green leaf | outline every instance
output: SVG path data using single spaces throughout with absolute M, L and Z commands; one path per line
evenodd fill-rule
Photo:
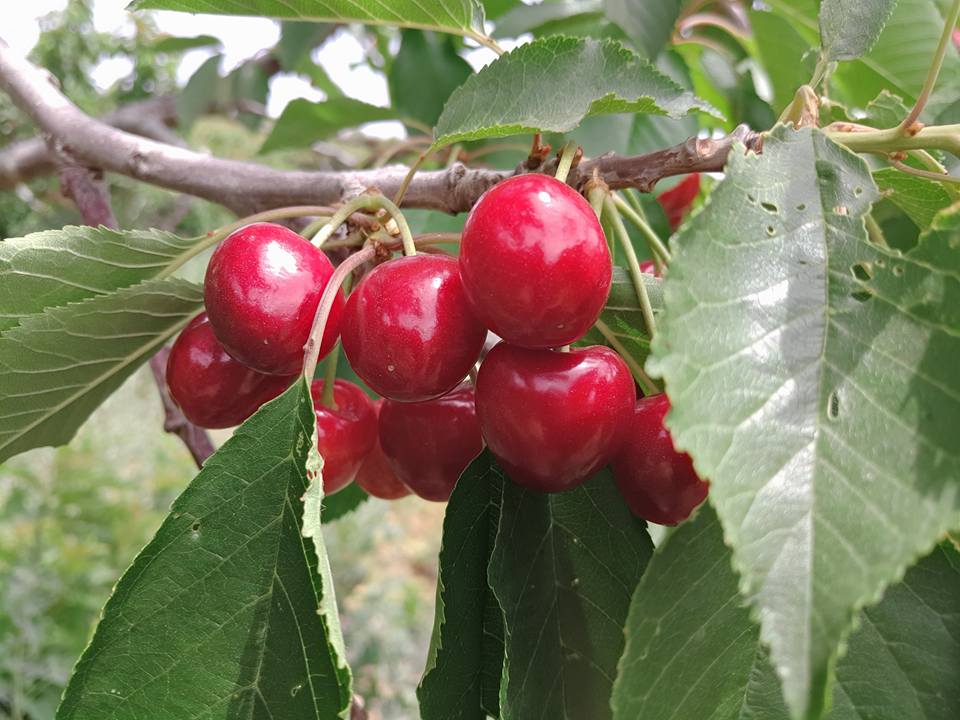
M 220 80 L 219 69 L 223 56 L 218 54 L 207 59 L 192 75 L 181 93 L 176 96 L 176 107 L 179 124 L 185 129 L 189 129 L 197 119 L 206 113 L 211 104 L 217 97 Z
M 402 34 L 401 46 L 388 72 L 388 83 L 393 105 L 399 113 L 431 127 L 435 124 L 448 97 L 473 72 L 471 66 L 460 56 L 450 37 L 414 30 L 405 30 Z
M 180 280 L 167 279 L 150 281 L 78 303 L 47 309 L 42 313 L 29 316 L 0 336 L 0 461 L 31 448 L 66 444 L 92 411 L 201 308 L 203 288 Z
M 390 0 L 386 2 L 358 2 L 354 0 L 299 0 L 295 3 L 288 0 L 135 0 L 129 5 L 129 9 L 154 9 L 216 14 L 261 16 L 285 20 L 340 23 L 357 23 L 426 29 L 462 35 L 476 39 L 485 38 L 483 4 L 477 0 L 432 0 L 425 2 L 418 0 Z
M 303 99 L 295 99 L 288 103 L 277 120 L 270 134 L 258 152 L 265 153 L 280 149 L 308 147 L 316 141 L 327 138 L 340 130 L 368 122 L 394 119 L 398 116 L 394 110 L 375 106 L 347 97 L 337 97 L 321 102 L 313 102 Z
M 0 242 L 0 333 L 16 325 L 25 316 L 111 292 L 169 272 L 190 258 L 199 239 L 184 239 L 166 232 L 154 230 L 120 232 L 102 227 L 68 226 L 60 230 L 42 231 Z
M 320 537 L 309 543 L 301 533 L 302 498 L 307 488 L 306 462 L 315 429 L 312 402 L 305 382 L 300 381 L 248 419 L 208 462 L 174 504 L 167 519 L 121 580 L 107 603 L 93 639 L 77 665 L 57 715 L 57 720 L 149 717 L 155 720 L 194 718 L 286 718 L 326 720 L 345 717 L 351 699 L 350 678 L 339 643 L 332 584 L 322 571 L 327 562 Z
M 324 523 L 332 522 L 354 511 L 370 497 L 360 486 L 353 482 L 332 495 L 324 496 L 322 510 L 322 519 Z
M 889 128 L 898 126 L 910 112 L 901 98 L 883 89 L 879 95 L 868 103 L 864 110 L 865 116 L 857 122 L 877 128 Z
M 489 582 L 504 612 L 506 661 L 500 699 L 502 720 L 526 720 L 530 718 L 588 718 L 598 720 L 610 717 L 609 701 L 617 663 L 624 645 L 623 626 L 633 591 L 651 555 L 652 546 L 643 522 L 633 517 L 615 487 L 607 470 L 574 489 L 558 494 L 543 494 L 526 490 L 508 481 L 504 483 L 501 518 L 489 570 Z
M 593 14 L 602 9 L 602 0 L 560 0 L 556 2 L 545 2 L 532 5 L 522 4 L 518 5 L 497 19 L 495 26 L 495 35 L 499 37 L 507 37 L 514 38 L 526 33 L 534 33 L 543 26 L 588 13 Z
M 427 664 L 417 692 L 422 720 L 484 720 L 488 716 L 499 717 L 499 688 L 504 656 L 502 611 L 488 584 L 487 572 L 500 515 L 500 507 L 504 475 L 486 450 L 473 461 L 460 477 L 448 504 L 444 520 L 443 541 L 440 553 L 435 622 Z
M 655 58 L 668 42 L 678 19 L 682 8 L 686 0 L 660 0 L 656 2 L 649 2 L 645 0 L 604 0 L 606 15 L 615 23 L 632 39 L 634 44 L 643 55 L 651 59 Z
M 539 131 L 564 133 L 570 131 L 589 115 L 626 112 L 659 114 L 680 117 L 697 109 L 716 114 L 714 109 L 661 73 L 652 65 L 614 41 L 552 36 L 523 45 L 504 55 L 467 80 L 449 99 L 435 129 L 435 148 L 455 142 Z
M 906 213 L 921 230 L 927 229 L 938 212 L 950 204 L 951 198 L 941 183 L 920 177 L 910 175 L 894 168 L 884 168 L 872 174 L 880 190 L 888 194 L 889 199 Z
M 709 506 L 703 506 L 696 517 L 675 530 L 655 554 L 632 599 L 626 627 L 627 640 L 613 695 L 614 717 L 620 720 L 639 718 L 755 718 L 759 720 L 785 720 L 789 717 L 765 649 L 759 644 L 759 627 L 753 624 L 739 594 L 737 578 L 715 514 Z M 882 603 L 861 612 L 844 657 L 838 663 L 832 710 L 825 716 L 829 720 L 903 720 L 907 718 L 953 720 L 960 710 L 960 553 L 945 541 L 885 593 Z
M 810 43 L 799 33 L 791 22 L 782 16 L 766 10 L 754 10 L 749 13 L 750 22 L 754 32 L 754 38 L 761 62 L 769 77 L 774 92 L 773 105 L 776 112 L 782 112 L 793 99 L 797 88 L 809 82 L 813 75 L 816 63 L 816 55 Z
M 743 580 L 744 595 L 752 600 L 793 714 L 813 716 L 820 712 L 831 666 L 857 609 L 873 601 L 947 530 L 960 524 L 960 462 L 954 430 L 960 422 L 960 382 L 954 369 L 960 348 L 960 256 L 945 244 L 922 243 L 908 255 L 868 244 L 863 217 L 878 196 L 864 161 L 812 130 L 793 131 L 781 126 L 769 135 L 762 156 L 732 152 L 725 179 L 676 238 L 674 257 L 664 289 L 665 304 L 648 369 L 664 378 L 674 408 L 666 420 L 677 446 L 691 453 L 699 474 L 712 481 L 711 495 Z
M 638 362 L 642 365 L 650 353 L 649 336 L 643 318 L 634 284 L 628 272 L 620 266 L 614 266 L 611 290 L 605 307 L 601 314 L 600 319 Z M 656 319 L 663 310 L 662 280 L 650 274 L 644 274 L 643 278 Z M 583 339 L 586 344 L 606 344 L 606 339 L 596 328 L 592 328 Z
M 220 46 L 221 43 L 219 39 L 210 35 L 201 35 L 190 37 L 183 37 L 169 36 L 158 39 L 152 46 L 153 51 L 160 53 L 178 53 L 197 48 L 216 46 Z
M 823 0 L 820 8 L 819 23 L 823 56 L 827 62 L 855 59 L 865 54 L 873 47 L 897 3 L 897 0 Z

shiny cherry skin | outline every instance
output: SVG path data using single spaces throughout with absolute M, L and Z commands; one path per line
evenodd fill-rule
M 421 255 L 393 259 L 379 266 L 363 279 L 347 301 L 341 332 L 344 351 L 353 369 L 374 391 L 388 399 L 406 402 L 421 402 L 443 395 L 463 380 L 479 358 L 487 332 L 468 306 L 461 282 L 457 260 L 449 255 Z
M 257 410 L 261 405 L 282 393 L 291 382 L 292 377 L 271 376 L 256 372 L 231 357 L 215 337 L 206 314 L 201 313 L 190 321 L 174 342 L 168 357 L 166 369 L 166 382 L 172 398 L 190 422 L 204 428 L 225 428 L 239 425 Z
M 234 358 L 261 372 L 282 375 L 296 374 L 302 367 L 304 349 L 321 296 L 334 271 L 329 259 L 308 241 L 285 227 L 269 223 L 256 223 L 241 228 L 226 238 L 212 255 L 206 274 L 204 296 L 206 309 L 216 336 Z M 327 354 L 337 339 L 344 301 L 342 294 L 338 294 L 321 341 L 320 358 Z
M 501 342 L 488 354 L 479 371 L 476 398 L 478 415 L 483 435 L 490 449 L 511 478 L 525 487 L 542 492 L 559 492 L 575 487 L 608 463 L 619 448 L 636 400 L 634 382 L 625 362 L 613 351 L 600 345 L 574 349 L 569 352 L 522 348 Z
M 410 494 L 411 490 L 403 482 L 399 480 L 387 461 L 382 449 L 379 439 L 378 433 L 373 447 L 362 464 L 354 481 L 371 496 L 387 500 L 399 499 Z M 380 399 L 375 402 L 375 413 L 379 416 L 384 400 Z
M 311 394 L 313 398 L 317 425 L 317 450 L 325 461 L 322 469 L 324 495 L 331 495 L 344 487 L 354 480 L 361 465 L 372 449 L 376 440 L 377 418 L 373 404 L 365 392 L 356 385 L 345 380 L 337 379 L 334 385 L 334 397 L 336 408 L 325 407 L 321 402 L 324 385 L 324 380 L 315 380 L 311 385 Z
M 688 175 L 680 182 L 672 188 L 657 195 L 656 199 L 665 212 L 671 230 L 676 230 L 682 222 L 700 191 L 700 177 L 698 173 L 693 173 Z
M 421 498 L 441 502 L 448 500 L 459 477 L 469 464 L 482 451 L 483 443 L 476 413 L 473 387 L 468 383 L 463 383 L 445 396 L 421 403 L 402 403 L 386 400 L 380 413 L 379 436 L 382 448 L 389 464 L 399 479 Z
M 662 277 L 662 275 L 657 269 L 655 264 L 653 260 L 646 260 L 639 263 L 641 272 L 654 275 L 657 277 Z
M 709 484 L 696 476 L 690 456 L 676 451 L 670 433 L 662 422 L 671 405 L 665 394 L 643 397 L 637 402 L 628 425 L 625 440 L 612 465 L 616 485 L 633 513 L 646 520 L 663 525 L 675 525 L 684 520 L 707 497 Z
M 611 258 L 602 229 L 591 207 L 582 196 L 562 182 L 543 174 L 527 174 L 510 178 L 494 186 L 481 197 L 469 214 L 462 234 L 460 254 L 460 269 L 465 291 L 476 314 L 487 327 L 509 343 L 526 347 L 557 347 L 571 343 L 584 335 L 598 318 L 609 293 L 612 271 Z

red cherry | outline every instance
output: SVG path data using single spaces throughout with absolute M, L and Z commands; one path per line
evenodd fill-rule
M 257 410 L 261 405 L 282 393 L 293 378 L 268 375 L 256 372 L 231 357 L 215 337 L 206 314 L 201 313 L 190 321 L 174 342 L 168 357 L 166 372 L 166 380 L 170 395 L 190 422 L 203 428 L 224 428 L 239 425 Z
M 487 332 L 471 311 L 463 291 L 457 261 L 454 257 L 435 255 L 418 255 L 396 259 L 379 266 L 367 275 L 348 299 L 342 327 L 343 348 L 353 369 L 376 393 L 393 400 L 411 402 L 423 401 L 443 395 L 461 382 L 479 358 Z
M 667 215 L 668 222 L 671 230 L 675 230 L 682 222 L 685 215 L 700 192 L 700 177 L 698 173 L 693 173 L 686 176 L 682 181 L 672 188 L 657 195 L 657 200 Z
M 443 397 L 420 403 L 402 403 L 386 400 L 380 413 L 379 436 L 384 455 L 397 477 L 419 496 L 428 500 L 444 502 L 448 499 L 460 475 L 483 448 L 483 442 L 476 413 L 473 388 L 467 382 Z
M 233 357 L 261 372 L 283 375 L 296 374 L 302 367 L 304 349 L 321 296 L 335 269 L 325 255 L 302 237 L 282 226 L 268 223 L 254 223 L 238 230 L 225 239 L 213 254 L 206 272 L 204 297 L 207 311 L 216 336 Z M 324 356 L 336 342 L 344 300 L 341 293 L 333 306 L 321 343 L 320 356 Z
M 676 451 L 669 432 L 662 421 L 671 406 L 666 395 L 659 394 L 639 399 L 629 421 L 625 441 L 613 463 L 614 478 L 617 486 L 634 514 L 649 521 L 665 525 L 675 525 L 688 517 L 692 510 L 704 500 L 708 494 L 709 484 L 696 476 L 690 456 Z
M 470 212 L 462 234 L 460 253 L 460 269 L 465 291 L 476 314 L 487 327 L 508 342 L 525 347 L 556 347 L 570 343 L 582 337 L 597 319 L 607 299 L 611 282 L 611 258 L 602 229 L 590 205 L 573 189 L 551 177 L 539 174 L 527 174 L 506 179 L 486 192 Z
M 661 273 L 657 270 L 656 265 L 653 260 L 646 260 L 639 263 L 641 272 L 654 275 L 657 277 L 662 277 Z
M 374 445 L 359 469 L 355 480 L 358 485 L 370 495 L 381 499 L 392 500 L 400 498 L 410 494 L 411 490 L 396 477 L 383 452 L 379 438 L 378 432 Z M 374 405 L 376 415 L 379 416 L 384 400 L 379 398 Z
M 324 495 L 331 495 L 353 481 L 362 463 L 372 449 L 376 440 L 377 420 L 373 404 L 364 391 L 354 384 L 337 378 L 334 385 L 334 398 L 336 409 L 322 405 L 321 400 L 324 387 L 324 380 L 314 380 L 311 386 L 311 394 L 313 398 L 318 431 L 317 448 L 324 460 L 323 471 Z
M 613 350 L 598 346 L 574 349 L 569 352 L 527 349 L 501 343 L 488 354 L 479 371 L 477 390 L 477 410 L 483 435 L 493 453 L 513 480 L 529 488 L 544 492 L 559 492 L 576 486 L 609 462 L 621 443 L 636 397 L 633 378 L 623 360 Z

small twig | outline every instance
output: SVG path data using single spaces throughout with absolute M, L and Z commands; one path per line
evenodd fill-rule
M 560 155 L 555 173 L 555 178 L 561 182 L 565 182 L 570 171 L 582 156 L 582 149 L 578 146 L 576 142 L 571 140 L 567 142 L 560 152 Z
M 621 197 L 615 193 L 611 196 L 618 210 L 629 219 L 645 238 L 654 261 L 661 273 L 669 263 L 672 257 L 666 246 L 642 216 Z
M 947 13 L 943 30 L 936 49 L 922 89 L 913 108 L 897 129 L 902 135 L 915 135 L 917 121 L 931 94 L 938 78 L 954 29 L 960 17 L 960 0 L 953 0 L 952 4 Z
M 943 183 L 960 184 L 960 177 L 954 176 L 947 173 L 946 174 L 924 170 L 912 167 L 899 160 L 891 158 L 888 160 L 892 166 L 905 173 L 911 175 L 936 181 Z
M 637 256 L 618 209 L 614 201 L 608 196 L 604 203 L 604 211 L 610 215 L 615 232 L 626 257 L 629 271 L 634 284 L 635 289 L 648 334 L 651 338 L 655 335 L 656 325 L 653 311 Z

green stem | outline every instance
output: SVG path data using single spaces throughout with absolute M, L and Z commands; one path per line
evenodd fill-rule
M 932 149 L 942 149 L 960 156 L 960 123 L 951 125 L 929 126 L 912 135 L 902 135 L 899 128 L 865 131 L 826 131 L 827 136 L 852 151 L 862 153 L 875 153 L 886 154 L 898 151 Z
M 602 215 L 604 201 L 608 193 L 608 189 L 603 185 L 595 185 L 589 189 L 587 195 L 588 200 L 599 221 Z
M 636 254 L 615 202 L 609 197 L 605 200 L 604 209 L 610 216 L 614 226 L 615 232 L 626 257 L 629 270 L 633 281 L 648 334 L 652 338 L 655 332 L 655 321 L 653 311 Z
M 889 248 L 882 229 L 870 213 L 865 216 L 865 223 L 870 239 L 874 244 L 884 248 Z
M 595 326 L 605 339 L 622 358 L 628 366 L 636 381 L 641 387 L 645 395 L 657 394 L 659 389 L 653 381 L 645 372 L 640 364 L 634 359 L 632 355 L 616 336 L 608 325 L 604 321 L 597 319 Z
M 908 115 L 896 129 L 901 134 L 908 134 L 910 129 L 914 125 L 926 104 L 932 92 L 937 80 L 949 45 L 951 41 L 952 33 L 960 16 L 960 0 L 953 0 L 952 4 L 947 13 L 943 30 L 924 84 L 913 108 Z
M 933 155 L 923 150 L 911 151 L 910 154 L 918 160 L 929 170 L 940 175 L 948 175 L 948 171 L 945 166 L 938 161 Z M 955 187 L 949 183 L 945 183 L 943 187 L 953 201 L 960 199 L 960 188 Z
M 395 205 L 400 206 L 407 190 L 412 180 L 416 173 L 425 161 L 430 153 L 430 148 L 420 154 L 415 162 L 411 166 L 407 174 L 401 184 L 393 200 Z
M 639 214 L 619 195 L 613 193 L 612 198 L 618 210 L 624 214 L 641 233 L 647 242 L 650 253 L 661 275 L 671 260 L 671 253 L 643 217 Z
M 335 410 L 338 408 L 335 398 L 335 382 L 337 378 L 337 368 L 341 347 L 341 343 L 338 341 L 331 350 L 326 359 L 323 390 L 320 400 L 320 404 L 325 407 Z
M 354 198 L 342 206 L 320 230 L 312 240 L 313 244 L 318 248 L 322 247 L 337 228 L 346 221 L 351 214 L 359 210 L 386 210 L 396 222 L 401 235 L 405 255 L 415 255 L 416 251 L 411 231 L 403 215 L 397 206 L 383 195 L 368 195 L 364 194 Z
M 946 188 L 953 184 L 960 184 L 960 178 L 949 174 L 944 174 L 915 168 L 907 165 L 900 161 L 891 159 L 890 162 L 892 166 L 904 173 L 915 176 L 943 183 Z
M 556 170 L 555 177 L 558 180 L 565 183 L 578 149 L 578 144 L 571 140 L 567 142 L 561 152 L 559 162 Z

